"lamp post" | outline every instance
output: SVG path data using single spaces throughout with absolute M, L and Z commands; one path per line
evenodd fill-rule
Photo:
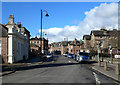
M 112 48 L 110 44 L 109 45 L 109 49 L 110 59 L 110 63 L 112 63 Z
M 100 66 L 101 62 L 100 64 L 100 60 L 99 53 L 100 53 L 99 44 L 97 45 L 98 55 L 98 66 Z
M 41 8 L 41 53 L 43 53 L 42 48 L 42 20 L 43 12 L 46 12 L 46 15 L 44 16 L 49 16 L 46 10 L 42 10 Z

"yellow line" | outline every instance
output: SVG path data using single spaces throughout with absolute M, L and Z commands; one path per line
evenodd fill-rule
M 116 83 L 120 85 L 120 83 L 115 81 L 114 81 L 112 82 Z

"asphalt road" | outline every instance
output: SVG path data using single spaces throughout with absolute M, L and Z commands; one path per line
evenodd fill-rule
M 91 69 L 92 65 L 93 62 L 82 63 L 78 63 L 72 59 L 62 56 L 55 55 L 53 59 L 49 59 L 45 62 L 42 64 L 37 65 L 33 67 L 28 67 L 27 69 L 23 69 L 19 70 L 12 74 L 7 75 L 2 77 L 2 82 L 5 83 L 86 83 L 94 85 L 96 85 L 96 83 L 113 83 L 115 82 L 111 79 Z

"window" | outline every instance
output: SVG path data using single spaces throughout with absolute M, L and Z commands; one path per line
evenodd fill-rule
M 36 42 L 39 44 L 39 41 Z
M 0 56 L 1 54 L 1 39 L 0 41 Z
M 36 43 L 36 41 L 33 42 Z
M 102 36 L 99 37 L 102 38 Z

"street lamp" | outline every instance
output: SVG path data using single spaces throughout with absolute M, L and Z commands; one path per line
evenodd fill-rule
M 41 8 L 41 53 L 43 53 L 42 50 L 42 20 L 43 12 L 46 12 L 46 15 L 44 16 L 49 16 L 46 10 L 42 10 Z
M 99 67 L 101 63 L 100 62 L 100 56 L 99 55 L 100 51 L 99 44 L 97 45 L 98 55 L 98 65 Z
M 109 49 L 110 59 L 110 63 L 112 63 L 112 48 L 110 43 L 109 45 Z

